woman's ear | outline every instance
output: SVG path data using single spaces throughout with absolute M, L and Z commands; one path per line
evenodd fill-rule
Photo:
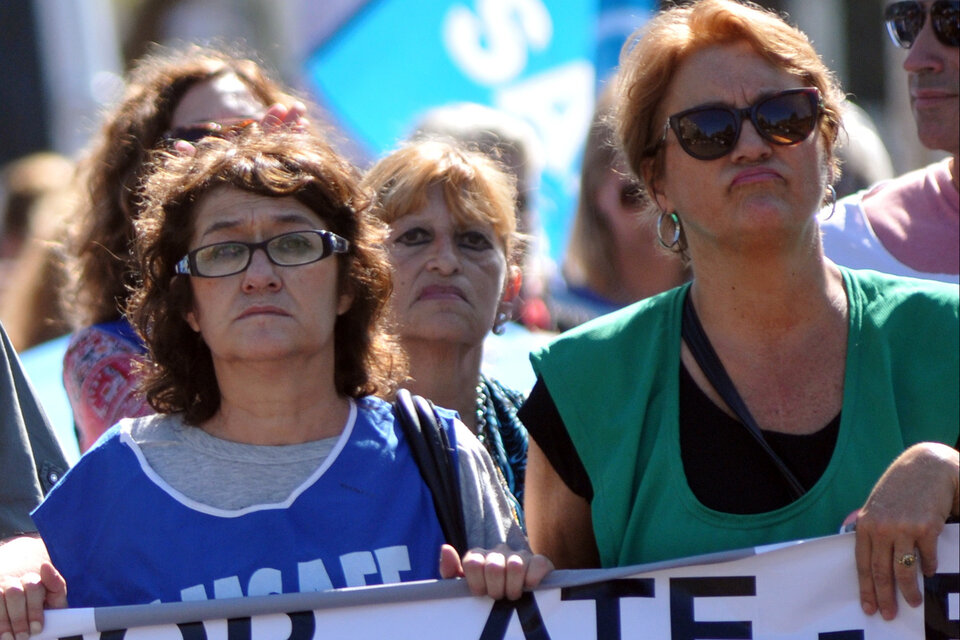
M 354 295 L 352 291 L 342 293 L 339 297 L 337 309 L 337 315 L 342 315 L 350 309 L 354 300 Z
M 184 314 L 184 319 L 191 328 L 191 329 L 197 333 L 200 333 L 200 327 L 197 321 L 195 313 L 192 309 Z
M 189 304 L 189 309 L 183 313 L 182 318 L 190 327 L 195 333 L 200 333 L 200 326 L 197 320 L 197 315 L 194 309 L 194 304 L 191 300 Z M 175 290 L 177 286 L 179 286 L 177 279 L 182 276 L 174 276 L 171 278 L 170 285 L 171 290 Z
M 661 180 L 656 177 L 653 164 L 654 159 L 649 159 L 641 166 L 641 177 L 648 197 L 657 207 L 660 211 L 670 211 L 670 203 L 661 189 Z

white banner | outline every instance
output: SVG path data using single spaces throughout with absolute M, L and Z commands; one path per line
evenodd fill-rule
M 960 535 L 956 524 L 948 526 L 939 541 L 939 573 L 924 580 L 924 605 L 914 609 L 901 601 L 896 619 L 887 623 L 879 615 L 865 616 L 860 609 L 853 551 L 853 533 L 673 562 L 607 570 L 554 572 L 540 588 L 514 603 L 469 596 L 463 581 L 433 581 L 322 592 L 170 604 L 48 611 L 44 633 L 37 638 L 67 640 L 280 640 L 338 639 L 591 640 L 648 639 L 685 640 L 708 639 L 857 640 L 960 639 Z

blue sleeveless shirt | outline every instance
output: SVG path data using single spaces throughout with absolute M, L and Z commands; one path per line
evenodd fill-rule
M 387 403 L 373 397 L 351 402 L 351 416 L 344 431 L 327 460 L 282 503 L 257 505 L 237 510 L 222 510 L 198 503 L 180 494 L 155 473 L 130 435 L 130 422 L 117 424 L 64 477 L 32 515 L 55 564 L 67 581 L 71 608 L 287 593 L 437 578 L 439 549 L 444 539 L 436 517 L 432 498 Z M 452 445 L 456 447 L 452 412 L 438 409 Z

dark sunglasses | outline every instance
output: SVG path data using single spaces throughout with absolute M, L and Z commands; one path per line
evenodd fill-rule
M 921 2 L 914 0 L 893 3 L 886 7 L 884 14 L 885 23 L 889 34 L 895 45 L 907 49 L 911 48 L 923 27 L 929 11 L 935 37 L 943 44 L 950 47 L 960 47 L 960 0 L 937 0 L 927 9 Z
M 713 160 L 724 156 L 733 150 L 739 138 L 743 120 L 749 118 L 759 135 L 769 142 L 779 145 L 793 145 L 807 139 L 814 130 L 823 110 L 818 88 L 809 87 L 781 91 L 764 97 L 744 108 L 717 106 L 699 106 L 679 112 L 669 117 L 657 146 L 665 142 L 668 129 L 673 129 L 682 149 L 692 157 L 703 160 Z
M 212 122 L 197 123 L 171 129 L 163 134 L 163 138 L 168 141 L 182 140 L 193 143 L 210 136 L 227 139 L 232 138 L 257 121 L 254 117 L 226 123 Z

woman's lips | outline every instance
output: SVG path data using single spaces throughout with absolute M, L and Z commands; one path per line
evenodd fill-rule
M 447 285 L 428 285 L 422 289 L 417 300 L 466 300 L 462 290 L 458 287 Z
M 285 316 L 289 315 L 285 310 L 272 306 L 255 306 L 247 308 L 238 317 L 239 319 L 257 316 L 268 315 Z
M 772 169 L 760 168 L 756 168 L 743 171 L 737 174 L 731 182 L 731 187 L 741 186 L 761 182 L 778 179 L 781 178 L 780 174 Z

